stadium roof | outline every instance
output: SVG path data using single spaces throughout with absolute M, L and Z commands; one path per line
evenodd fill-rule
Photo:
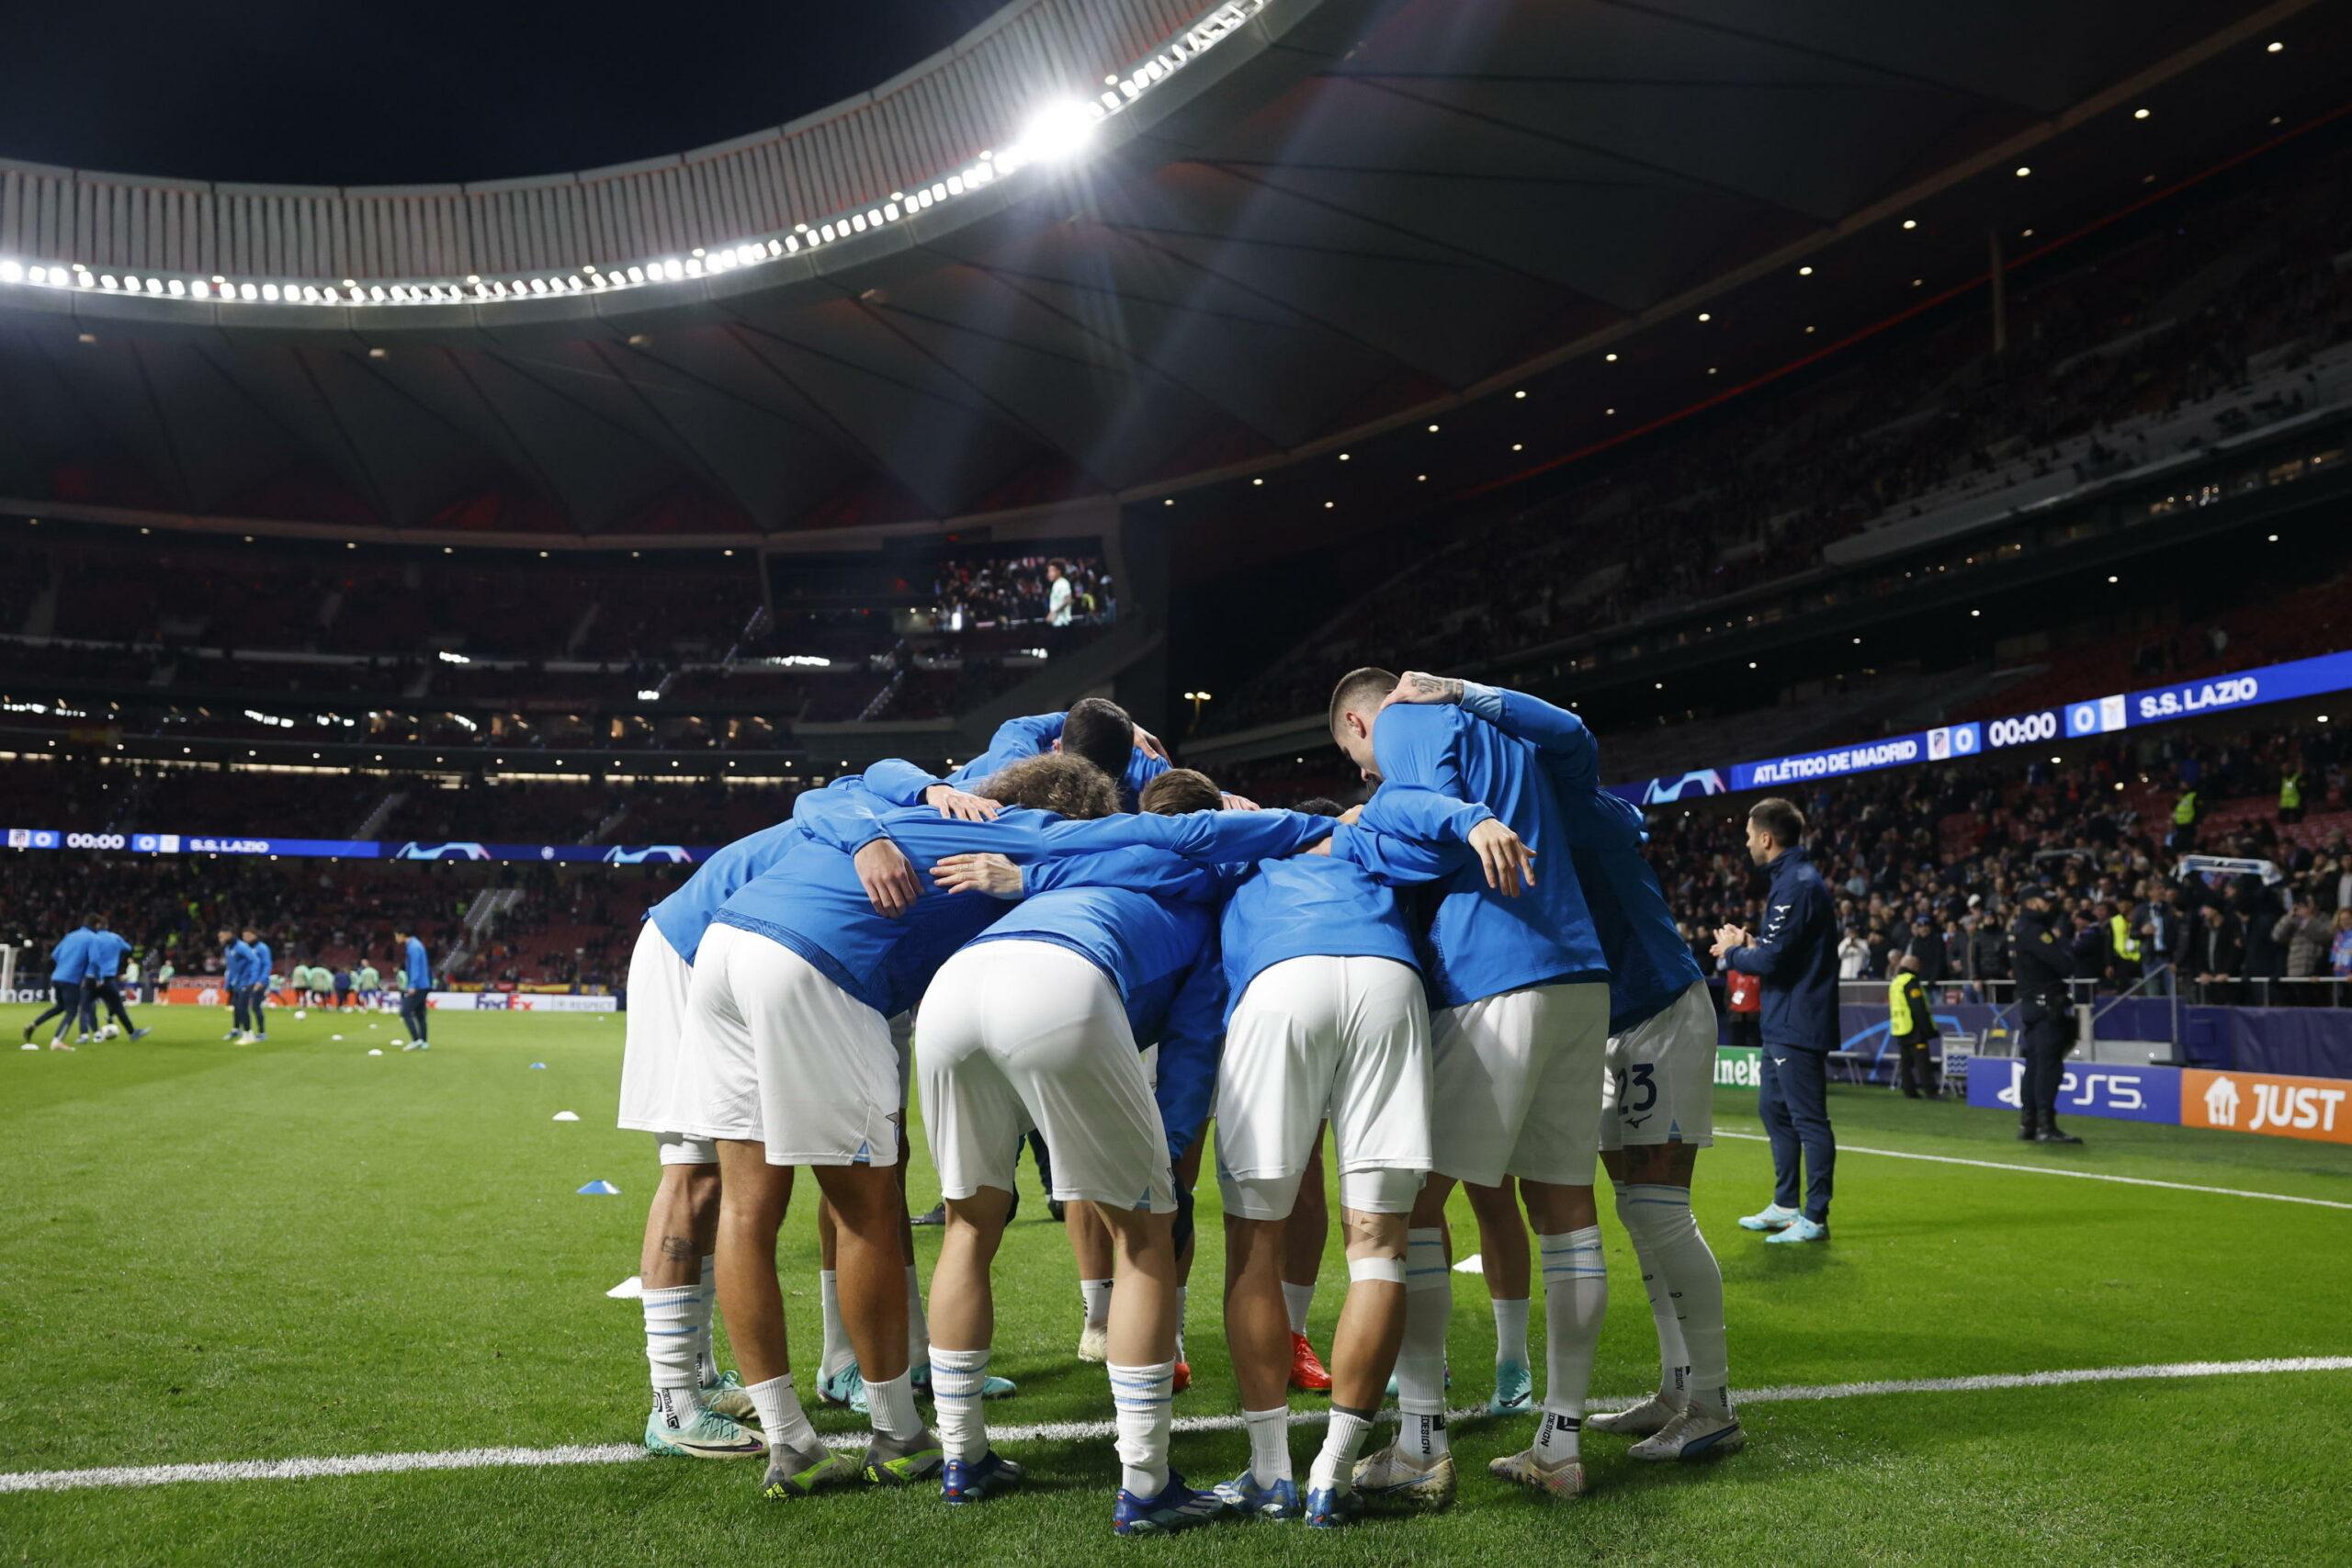
M 1860 0 L 1758 9 L 1724 0 L 1018 0 L 944 52 L 832 109 L 730 143 L 611 169 L 469 186 L 301 188 L 216 185 L 0 164 L 0 507 L 99 519 L 438 541 L 729 542 L 788 530 L 983 518 L 1077 499 L 1176 497 L 1385 437 L 1435 439 L 1438 413 L 1539 388 L 1538 453 L 1606 438 L 1620 402 L 1687 403 L 1984 273 L 1989 232 L 2014 247 L 2098 217 L 2340 107 L 2346 18 L 2301 1 L 2122 0 L 1898 7 Z

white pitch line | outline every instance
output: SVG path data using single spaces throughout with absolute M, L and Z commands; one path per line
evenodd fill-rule
M 2207 1194 L 2274 1201 L 2340 1210 L 2352 1211 L 2352 1202 L 2298 1195 L 2191 1184 L 2105 1173 L 1903 1151 L 1839 1143 L 1838 1151 L 1997 1170 L 2052 1176 Z M 1716 1135 L 1751 1141 L 1769 1142 L 1767 1135 L 1718 1129 Z
M 614 1443 L 535 1449 L 500 1448 L 317 1458 L 0 1472 L 0 1494 L 151 1486 L 190 1482 L 285 1480 L 507 1467 L 546 1467 L 632 1462 L 650 1457 L 640 1445 Z M 2352 1371 L 2352 1356 L 2170 1363 L 1755 1389 L 1740 1393 L 1740 1404 L 1823 1401 L 1899 1393 L 1959 1393 L 2055 1387 L 2079 1383 Z M 1108 1422 L 1069 1421 L 993 1427 L 991 1438 L 1008 1443 L 1099 1440 L 1114 1435 Z M 1172 1423 L 1179 1433 L 1229 1431 L 1243 1427 L 1238 1415 L 1188 1416 Z M 835 1433 L 825 1439 L 837 1448 L 863 1448 L 865 1433 Z M 1628 1408 L 1639 1399 L 1624 1396 L 1587 1403 L 1591 1410 Z M 1291 1425 L 1310 1425 L 1325 1418 L 1320 1410 L 1293 1411 Z M 1464 1421 L 1486 1415 L 1482 1407 L 1453 1411 L 1451 1419 Z

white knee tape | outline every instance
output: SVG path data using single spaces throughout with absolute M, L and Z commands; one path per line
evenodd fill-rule
M 1426 1174 L 1419 1170 L 1376 1169 L 1342 1172 L 1340 1182 L 1342 1206 L 1367 1213 L 1408 1213 L 1413 1208 Z
M 1385 1257 L 1350 1258 L 1349 1274 L 1351 1281 L 1370 1280 L 1403 1284 L 1405 1280 L 1404 1261 L 1400 1258 Z

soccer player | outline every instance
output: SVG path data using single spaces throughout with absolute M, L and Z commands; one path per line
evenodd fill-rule
M 1375 837 L 1343 826 L 1321 854 L 1262 861 L 1248 870 L 1221 917 L 1221 941 L 1231 1002 L 1215 1110 L 1218 1131 L 1218 1177 L 1227 1224 L 1226 1323 L 1252 1451 L 1250 1466 L 1217 1492 L 1234 1510 L 1260 1518 L 1297 1518 L 1303 1512 L 1291 1466 L 1285 1388 L 1294 1351 L 1283 1299 L 1285 1227 L 1328 1116 L 1339 1167 L 1351 1283 L 1332 1348 L 1331 1410 L 1323 1447 L 1311 1469 L 1304 1514 L 1310 1526 L 1333 1529 L 1361 1513 L 1352 1473 L 1405 1331 L 1407 1218 L 1431 1162 L 1429 1019 L 1411 936 L 1387 883 L 1351 859 L 1349 840 Z M 1487 808 L 1423 793 L 1416 804 L 1431 820 L 1418 827 L 1424 837 L 1487 840 L 1507 833 Z M 1472 863 L 1457 843 L 1459 857 L 1419 869 L 1410 880 L 1427 880 Z
M 107 916 L 92 915 L 87 923 L 90 936 L 82 987 L 82 1025 L 85 1034 L 99 1035 L 97 1011 L 102 1003 L 121 1031 L 131 1040 L 143 1039 L 150 1031 L 134 1026 L 124 1007 L 118 981 L 123 962 L 131 946 L 128 940 L 110 929 Z
M 370 960 L 363 958 L 354 977 L 356 987 L 362 1006 L 365 1010 L 373 1010 L 379 1007 L 381 997 L 381 976 Z
M 248 1032 L 245 1043 L 266 1042 L 267 1037 L 264 1011 L 277 979 L 273 972 L 273 957 L 269 944 L 261 940 L 255 928 L 248 926 L 243 931 L 243 939 L 251 951 L 247 977 L 249 989 L 248 1003 Z
M 1711 1145 L 1716 1016 L 1706 985 L 1644 852 L 1645 829 L 1637 808 L 1600 786 L 1597 744 L 1577 715 L 1523 693 L 1408 671 L 1392 695 L 1398 703 L 1449 703 L 1538 748 L 1568 829 L 1574 863 L 1610 965 L 1611 1010 L 1600 1133 L 1601 1159 L 1611 1174 L 1618 1215 L 1636 1250 L 1661 1348 L 1658 1393 L 1629 1411 L 1589 1418 L 1589 1427 L 1639 1438 L 1629 1451 L 1643 1461 L 1695 1459 L 1736 1452 L 1746 1440 L 1729 1398 L 1721 1269 L 1690 1213 L 1690 1189 L 1698 1151 Z M 1508 1462 L 1512 1479 L 1539 1478 L 1543 1467 L 1523 1454 Z
M 908 860 L 963 852 L 1092 852 L 1153 842 L 1182 852 L 1215 842 L 1215 826 L 1123 817 L 1112 823 L 1053 822 L 1040 812 L 1083 818 L 1110 815 L 1116 796 L 1102 770 L 1075 756 L 1035 756 L 1003 770 L 977 793 L 1005 809 L 994 821 L 966 822 L 929 808 L 868 809 L 831 788 L 804 793 L 794 813 L 812 832 L 721 907 L 697 953 L 683 1039 L 692 1134 L 718 1139 L 722 1180 L 717 1266 L 718 1292 L 772 1451 L 764 1494 L 795 1497 L 860 1473 L 876 1484 L 906 1484 L 935 1475 L 944 1456 L 913 1413 L 903 1254 L 904 1198 L 895 1170 L 902 1114 L 899 1071 L 887 1020 L 906 1008 L 951 953 L 1003 910 L 1001 904 L 922 887 Z M 839 1219 L 840 1305 L 868 1393 L 875 1434 L 862 1463 L 853 1467 L 817 1442 L 792 1385 L 774 1255 L 795 1165 L 811 1165 Z M 1045 834 L 1098 827 L 1110 833 L 1048 843 Z
M 1369 780 L 1419 786 L 1457 801 L 1484 805 L 1513 836 L 1441 882 L 1428 941 L 1432 1042 L 1432 1170 L 1410 1217 L 1407 1269 L 1408 1323 L 1396 1366 L 1403 1428 L 1398 1441 L 1359 1464 L 1354 1481 L 1368 1501 L 1437 1508 L 1450 1504 L 1459 1484 L 1445 1430 L 1444 1356 L 1451 1292 L 1442 1225 L 1445 1200 L 1456 1181 L 1491 1187 L 1514 1175 L 1535 1234 L 1547 1290 L 1547 1387 L 1534 1455 L 1554 1492 L 1580 1489 L 1577 1437 L 1607 1288 L 1593 1191 L 1609 1010 L 1608 965 L 1567 848 L 1570 836 L 1533 748 L 1446 705 L 1385 705 L 1397 677 L 1383 669 L 1351 671 L 1336 686 L 1328 716 L 1335 740 Z M 1376 789 L 1362 820 L 1373 828 L 1393 828 Z M 1537 879 L 1527 862 L 1553 849 Z M 1524 880 L 1529 897 L 1507 897 Z
M 767 1438 L 743 1424 L 756 1410 L 732 1374 L 720 1374 L 712 1348 L 712 1313 L 716 1298 L 714 1258 L 721 1194 L 715 1141 L 687 1134 L 680 1044 L 695 959 L 714 916 L 729 898 L 808 835 L 789 818 L 729 844 L 707 858 L 684 885 L 647 912 L 631 956 L 627 983 L 628 1003 L 618 1125 L 653 1135 L 662 1174 L 648 1213 L 640 1255 L 641 1302 L 654 1396 L 643 1439 L 650 1451 L 701 1458 L 759 1457 L 768 1452 Z
M 351 1006 L 354 985 L 354 975 L 347 964 L 333 970 L 332 980 L 334 1008 L 338 1011 L 348 1011 Z
M 81 1016 L 83 979 L 87 970 L 90 929 L 86 926 L 71 929 L 51 949 L 51 1007 L 23 1028 L 23 1043 L 31 1044 L 35 1032 L 52 1017 L 60 1020 L 49 1049 L 71 1052 L 76 1047 L 65 1042 L 66 1032 Z
M 233 1043 L 245 1043 L 251 1041 L 249 980 L 254 954 L 251 942 L 224 927 L 218 934 L 224 951 L 221 987 L 226 993 L 232 1014 L 232 1028 L 223 1038 Z
M 1222 991 L 1213 953 L 1204 960 L 1222 888 L 1210 870 L 1159 850 L 1134 850 L 1130 868 L 1162 877 L 1161 885 L 1090 886 L 1077 861 L 1046 861 L 1019 869 L 995 856 L 951 857 L 934 874 L 944 887 L 1028 896 L 942 966 L 925 997 L 918 1055 L 926 1126 L 948 1213 L 933 1288 L 933 1362 L 944 1457 L 942 1496 L 952 1505 L 976 1501 L 1018 1483 L 1022 1471 L 989 1449 L 980 1399 L 994 1329 L 989 1265 L 1003 1235 L 1023 1131 L 1034 1125 L 1055 1151 L 1051 1197 L 1098 1215 L 1114 1240 L 1113 1278 L 1105 1345 L 1123 1472 L 1113 1523 L 1117 1534 L 1165 1533 L 1206 1522 L 1225 1512 L 1217 1496 L 1191 1489 L 1168 1462 L 1178 1326 L 1175 1158 L 1193 1141 L 1204 1104 L 1170 1125 L 1159 1099 L 1186 1079 L 1204 1092 L 1214 1077 Z M 1182 770 L 1164 774 L 1143 792 L 1146 810 L 1203 805 L 1170 795 L 1195 779 L 1210 809 L 1221 803 L 1206 779 Z M 1137 1043 L 1159 1043 L 1159 1084 L 1145 1071 Z
M 402 954 L 402 983 L 401 1016 L 409 1032 L 402 1051 L 428 1050 L 428 1004 L 433 979 L 424 946 L 417 933 L 395 927 L 393 939 Z

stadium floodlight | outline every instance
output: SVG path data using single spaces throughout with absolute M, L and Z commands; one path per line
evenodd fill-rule
M 1092 139 L 1097 123 L 1106 112 L 1097 105 L 1070 97 L 1050 101 L 1034 114 L 1015 141 L 994 160 L 1001 169 L 1007 171 L 1031 162 L 1057 163 L 1073 159 L 1084 151 Z
M 23 265 L 12 258 L 0 258 L 0 282 L 15 283 L 20 281 L 24 275 Z

